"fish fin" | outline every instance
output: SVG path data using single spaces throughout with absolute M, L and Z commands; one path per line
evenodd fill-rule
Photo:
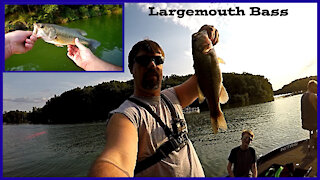
M 217 58 L 219 63 L 225 64 L 224 60 L 219 57 Z
M 93 39 L 89 39 L 89 43 L 88 46 L 92 51 L 93 49 L 93 51 L 97 49 L 98 45 L 99 47 L 101 43 L 98 41 Z
M 221 112 L 220 116 L 218 116 L 217 120 L 217 124 L 218 128 L 225 130 L 227 129 L 227 124 L 223 113 Z
M 58 47 L 63 47 L 63 45 L 57 44 L 53 44 Z
M 221 104 L 225 104 L 229 99 L 228 93 L 227 92 L 224 86 L 223 85 L 222 83 L 221 85 L 220 92 L 219 101 Z
M 198 99 L 199 103 L 202 103 L 203 102 L 205 98 L 199 86 L 200 85 L 197 85 L 198 93 Z
M 83 30 L 75 28 L 72 29 L 76 31 L 80 34 L 80 35 L 85 36 L 88 34 Z
M 221 129 L 226 130 L 227 128 L 227 124 L 225 119 L 224 116 L 223 111 L 222 113 L 220 109 L 220 113 L 218 117 L 216 118 L 212 116 L 210 116 L 211 123 L 213 132 L 215 133 L 213 134 L 217 134 L 219 129 Z

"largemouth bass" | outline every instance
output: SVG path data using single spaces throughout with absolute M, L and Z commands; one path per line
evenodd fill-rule
M 84 37 L 88 34 L 84 31 L 79 29 L 74 29 L 61 26 L 53 24 L 38 23 L 34 23 L 34 27 L 33 34 L 36 34 L 36 36 L 42 38 L 45 42 L 53 44 L 59 47 L 63 47 L 65 45 L 75 45 L 75 38 L 78 38 L 80 42 L 81 43 L 88 46 L 91 49 L 96 49 L 100 44 L 101 43 L 93 39 L 89 39 Z
M 193 56 L 195 73 L 198 79 L 199 89 L 198 87 L 199 96 L 199 100 L 200 104 L 206 97 L 210 112 L 210 118 L 212 126 L 213 132 L 216 134 L 219 128 L 223 129 L 227 129 L 227 125 L 222 110 L 221 112 L 220 103 L 225 103 L 229 100 L 228 94 L 222 83 L 222 76 L 221 71 L 219 66 L 219 62 L 224 63 L 220 58 L 218 58 L 214 49 L 211 41 L 206 30 L 201 31 L 193 34 L 192 37 L 192 52 Z

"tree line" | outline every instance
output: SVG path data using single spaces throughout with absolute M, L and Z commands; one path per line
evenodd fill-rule
M 116 81 L 104 82 L 95 86 L 88 86 L 81 88 L 78 87 L 74 89 L 65 92 L 58 96 L 56 95 L 47 101 L 45 105 L 41 108 L 34 107 L 31 112 L 16 111 L 4 112 L 3 117 L 3 123 L 10 123 L 58 124 L 71 123 L 78 123 L 104 121 L 108 118 L 108 112 L 116 108 L 131 95 L 133 94 L 133 80 L 128 80 L 130 81 L 122 82 Z M 224 108 L 236 107 L 265 102 L 273 101 L 273 92 L 272 87 L 268 80 L 262 76 L 249 74 L 223 73 L 224 85 L 229 95 L 229 102 L 221 107 Z M 182 76 L 173 75 L 169 76 L 164 76 L 162 83 L 162 88 L 166 88 L 173 87 L 182 83 L 192 76 L 190 75 Z M 197 100 L 189 106 L 199 106 L 202 112 L 208 109 L 206 101 L 199 105 Z
M 307 89 L 308 82 L 311 80 L 316 80 L 317 82 L 317 76 L 309 76 L 311 77 L 307 77 L 295 80 L 288 84 L 283 86 L 282 88 L 274 92 L 275 95 L 287 94 L 290 93 L 297 94 L 305 92 Z
M 57 24 L 61 24 L 80 19 L 85 19 L 97 16 L 115 14 L 122 14 L 122 5 L 5 5 L 5 32 L 8 32 L 20 29 L 21 30 L 32 30 L 34 22 L 48 23 Z

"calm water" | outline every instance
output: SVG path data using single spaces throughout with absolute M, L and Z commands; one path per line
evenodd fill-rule
M 74 21 L 67 24 L 63 24 L 63 26 L 81 29 L 87 32 L 87 38 L 98 40 L 101 44 L 94 53 L 98 57 L 103 60 L 119 66 L 123 66 L 122 57 L 122 50 L 123 52 L 122 43 L 122 15 L 110 15 L 106 16 L 103 16 L 80 20 Z M 75 65 L 72 60 L 69 59 L 66 54 L 67 52 L 67 47 L 56 47 L 55 45 L 44 42 L 42 39 L 38 39 L 33 49 L 25 54 L 18 55 L 14 55 L 5 61 L 5 70 L 8 71 L 82 71 L 82 69 Z
M 104 137 L 105 123 L 92 124 L 60 125 L 3 125 L 3 177 L 13 177 L 71 177 L 86 176 L 87 172 L 97 155 L 102 151 L 104 144 Z M 228 130 L 213 136 L 209 119 L 209 112 L 204 112 L 200 114 L 187 116 L 190 138 L 193 142 L 204 169 L 207 177 L 225 176 L 227 173 L 226 169 L 228 156 L 232 148 L 240 144 L 241 131 L 248 128 L 252 129 L 256 136 L 251 146 L 257 150 L 257 155 L 264 154 L 278 147 L 289 143 L 293 141 L 297 141 L 308 137 L 308 132 L 301 128 L 300 111 L 300 101 L 301 95 L 278 99 L 273 102 L 239 108 L 229 109 L 224 111 L 228 124 Z

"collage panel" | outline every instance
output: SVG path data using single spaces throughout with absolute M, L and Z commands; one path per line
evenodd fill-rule
M 28 36 L 24 35 L 23 48 L 30 47 L 26 53 L 19 52 L 6 54 L 2 79 L 3 100 L 2 127 L 3 177 L 210 177 L 317 177 L 317 3 L 195 3 L 146 3 L 140 2 L 124 4 L 84 5 L 5 5 L 5 41 L 17 32 L 29 32 Z M 61 46 L 70 37 L 74 40 L 74 33 L 80 41 Z M 83 65 L 74 59 L 80 57 L 94 63 Z M 107 69 L 99 69 L 107 64 Z M 35 39 L 29 35 L 34 34 Z
M 5 64 L 5 71 L 110 71 L 123 72 L 123 64 L 122 9 L 122 4 L 86 5 L 59 5 L 49 4 L 47 5 L 5 5 L 5 33 L 6 45 Z M 26 47 L 14 46 L 25 39 Z
M 36 73 L 32 72 L 24 73 L 13 73 L 5 72 L 3 79 L 3 139 L 3 171 L 2 177 L 84 177 L 88 176 L 90 168 L 94 161 L 104 148 L 105 140 L 105 128 L 109 110 L 118 106 L 124 99 L 123 93 L 127 91 L 131 94 L 131 90 L 126 88 L 124 83 L 113 81 L 120 73 L 66 73 L 62 72 L 58 73 Z
M 199 158 L 205 177 L 231 177 L 248 176 L 257 177 L 317 176 L 317 110 L 316 105 L 317 94 L 317 3 L 137 3 L 127 4 L 125 6 L 125 54 L 129 54 L 138 42 L 150 40 L 157 42 L 164 52 L 162 89 L 183 85 L 196 75 L 200 91 L 207 98 L 201 103 L 201 95 L 190 105 L 183 109 L 188 128 L 188 135 L 196 151 L 195 157 Z M 146 176 L 161 176 L 162 172 L 156 171 L 157 166 L 155 165 L 137 175 Z M 186 169 L 194 173 L 201 173 L 201 168 L 183 168 L 176 171 L 182 172 Z M 300 101 L 307 101 L 305 94 L 311 94 L 309 105 L 304 105 Z M 238 151 L 240 147 L 249 150 L 242 153 Z M 192 86 L 187 87 L 192 91 Z

